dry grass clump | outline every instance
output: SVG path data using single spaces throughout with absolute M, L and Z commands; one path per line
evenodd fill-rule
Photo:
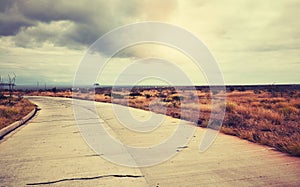
M 264 92 L 260 94 L 256 94 L 249 92 L 245 92 L 241 98 L 241 94 L 233 93 L 228 94 L 228 100 L 227 111 L 223 125 L 222 131 L 225 133 L 237 136 L 241 138 L 246 139 L 253 142 L 257 142 L 266 145 L 271 146 L 281 151 L 289 153 L 293 155 L 300 156 L 300 130 L 299 132 L 300 124 L 299 109 L 296 105 L 300 103 L 300 97 L 294 97 L 299 94 L 296 91 L 291 100 L 291 94 L 282 94 L 278 97 L 272 97 L 274 93 Z
M 7 97 L 2 96 L 0 99 L 0 129 L 1 129 L 9 125 L 14 122 L 19 120 L 23 117 L 25 116 L 32 111 L 35 107 L 35 105 L 30 102 L 26 99 L 23 98 L 21 99 L 14 98 L 10 99 Z

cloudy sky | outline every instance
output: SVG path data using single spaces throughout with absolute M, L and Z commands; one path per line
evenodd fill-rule
M 73 0 L 0 0 L 0 75 L 6 77 L 8 73 L 13 72 L 17 73 L 17 84 L 36 84 L 37 81 L 51 85 L 72 84 L 75 74 L 80 63 L 89 46 L 99 38 L 111 30 L 124 25 L 146 21 L 155 21 L 173 24 L 185 29 L 192 33 L 205 43 L 218 62 L 226 84 L 261 84 L 284 83 L 300 83 L 300 24 L 299 20 L 300 14 L 300 0 L 279 0 L 275 1 L 267 0 L 187 0 L 113 0 L 109 1 L 99 0 Z M 98 81 L 102 84 L 113 84 L 113 80 L 117 77 L 121 68 L 139 59 L 153 57 L 162 58 L 175 63 L 179 67 L 192 79 L 195 84 L 205 84 L 205 75 L 196 69 L 190 59 L 174 49 L 156 44 L 144 44 L 146 45 L 133 46 L 120 52 L 109 61 L 104 72 L 99 77 Z M 105 56 L 100 50 L 99 55 Z M 151 65 L 155 63 L 147 62 Z

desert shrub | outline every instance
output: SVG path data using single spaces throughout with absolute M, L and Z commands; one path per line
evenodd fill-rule
M 254 135 L 252 131 L 240 131 L 239 133 L 239 137 L 243 139 L 246 139 L 252 142 L 255 142 L 255 140 L 253 140 L 258 138 L 258 136 L 256 135 Z
M 142 96 L 142 94 L 138 92 L 132 92 L 128 95 L 130 96 L 134 96 L 132 97 L 137 96 Z
M 226 105 L 226 112 L 234 112 L 236 108 L 236 104 L 232 102 L 228 102 Z
M 283 108 L 289 106 L 289 104 L 284 102 L 278 102 L 280 103 L 276 103 L 274 106 L 274 108 L 281 109 L 279 108 Z
M 285 137 L 284 140 L 282 140 L 274 144 L 274 147 L 278 150 L 284 152 L 286 152 L 292 155 L 296 156 L 300 156 L 300 146 L 299 141 L 294 142 L 288 141 Z
M 197 124 L 197 126 L 202 126 L 203 122 L 203 119 L 198 119 Z
M 224 125 L 228 127 L 232 127 L 235 128 L 239 126 L 244 123 L 244 121 L 242 117 L 240 115 L 232 113 L 227 113 L 227 114 L 224 120 Z
M 9 116 L 16 115 L 18 112 L 18 110 L 14 108 L 9 108 L 11 109 L 6 110 L 6 115 Z
M 237 90 L 241 92 L 246 91 L 245 87 L 241 86 L 242 87 L 238 87 Z
M 182 96 L 176 96 L 178 95 L 172 97 L 172 99 L 176 101 L 181 101 L 185 98 Z
M 291 114 L 296 113 L 299 111 L 294 107 L 290 106 L 285 106 L 279 110 L 284 116 L 289 117 Z
M 272 98 L 274 99 L 269 99 L 269 101 L 271 104 L 275 104 L 280 102 L 284 102 L 287 100 L 284 98 Z
M 254 101 L 255 102 L 251 102 L 251 107 L 260 107 L 261 106 L 260 102 Z
M 164 101 L 162 102 L 172 102 L 173 100 L 172 96 L 168 96 L 162 100 Z
M 235 110 L 235 112 L 244 118 L 247 119 L 251 118 L 255 109 L 256 108 L 252 108 L 248 106 L 242 105 L 236 105 Z
M 254 89 L 254 94 L 261 94 L 261 91 L 257 89 Z
M 5 99 L 8 98 L 4 95 L 3 94 L 3 93 L 0 93 L 0 99 L 3 100 L 1 99 Z
M 265 109 L 272 109 L 273 108 L 272 104 L 268 103 L 261 103 L 261 106 Z
M 297 108 L 300 109 L 300 100 L 296 100 L 298 101 L 294 101 L 292 105 Z
M 174 112 L 172 112 L 170 113 L 173 118 L 180 118 L 181 117 L 180 113 Z
M 281 114 L 273 110 L 258 108 L 256 113 L 258 114 L 257 117 L 258 119 L 262 121 L 266 120 L 270 122 L 275 125 L 277 125 L 281 124 L 284 120 L 284 116 Z
M 288 145 L 286 149 L 287 152 L 295 156 L 300 156 L 300 145 L 296 143 L 290 145 Z
M 53 93 L 56 93 L 57 92 L 57 88 L 55 87 L 53 87 L 52 90 Z
M 159 93 L 158 97 L 162 98 L 166 98 L 167 96 L 167 94 L 163 93 Z

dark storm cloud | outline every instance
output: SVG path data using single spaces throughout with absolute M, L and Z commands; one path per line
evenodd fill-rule
M 147 19 L 148 16 L 160 19 L 166 16 L 174 7 L 175 1 L 170 1 L 161 3 L 157 0 L 152 1 L 142 0 L 130 0 L 126 1 L 116 0 L 111 1 L 97 0 L 92 1 L 80 0 L 73 1 L 67 0 L 51 0 L 3 0 L 0 4 L 1 9 L 0 28 L 0 36 L 13 36 L 13 40 L 17 46 L 26 47 L 36 47 L 42 45 L 43 42 L 49 42 L 59 46 L 65 46 L 71 48 L 76 48 L 89 45 L 105 33 L 112 29 L 125 24 L 135 22 L 137 18 Z
M 8 16 L 0 13 L 0 36 L 8 36 L 17 34 L 22 27 L 34 26 L 34 22 L 31 21 L 17 15 Z
M 0 3 L 0 10 L 1 12 L 5 12 L 5 11 L 10 9 L 16 2 L 16 0 L 1 0 Z
M 90 22 L 94 10 L 96 5 L 92 3 L 88 3 L 91 1 L 85 1 L 81 0 L 77 1 L 69 1 L 65 0 L 61 1 L 53 0 L 54 1 L 44 0 L 29 0 L 25 1 L 20 1 L 17 5 L 19 12 L 29 19 L 35 20 L 43 22 L 47 22 L 63 20 L 70 20 L 76 22 Z
M 34 22 L 29 19 L 26 18 L 22 15 L 20 15 L 16 8 L 17 1 L 15 0 L 1 0 L 0 3 L 0 36 L 6 36 L 13 35 L 17 34 L 20 29 L 20 28 L 34 25 Z
M 52 42 L 56 45 L 64 46 L 77 45 L 87 45 L 94 41 L 109 29 L 115 26 L 116 21 L 114 20 L 113 12 L 109 10 L 111 8 L 103 1 L 95 1 L 91 2 L 82 0 L 75 3 L 72 1 L 59 1 L 37 0 L 28 0 L 24 1 L 11 1 L 9 4 L 6 0 L 2 2 L 3 7 L 1 11 L 0 26 L 0 36 L 18 35 L 13 39 L 17 45 L 24 47 L 28 46 L 33 47 L 34 45 L 44 41 Z M 41 26 L 41 23 L 49 24 L 49 26 L 54 25 L 56 21 L 66 21 L 66 20 L 74 24 L 68 30 L 61 28 L 53 29 L 49 31 Z M 34 41 L 31 44 L 30 41 Z

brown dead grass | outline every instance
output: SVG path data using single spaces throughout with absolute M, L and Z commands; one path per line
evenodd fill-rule
M 292 99 L 291 95 L 283 94 L 279 97 L 273 97 L 271 93 L 265 91 L 259 94 L 254 94 L 254 92 L 248 91 L 241 94 L 235 92 L 229 93 L 227 99 L 232 104 L 226 105 L 231 109 L 227 111 L 222 130 L 224 133 L 231 134 L 250 141 L 255 142 L 274 147 L 278 150 L 297 156 L 300 156 L 300 133 L 299 129 L 300 125 L 300 112 L 296 105 L 300 102 L 299 91 L 294 94 Z
M 16 121 L 20 120 L 21 118 L 25 116 L 32 111 L 35 107 L 35 105 L 27 100 L 23 98 L 19 100 L 20 99 L 13 98 L 10 102 L 8 98 L 1 98 L 0 101 L 0 129 L 1 129 Z

